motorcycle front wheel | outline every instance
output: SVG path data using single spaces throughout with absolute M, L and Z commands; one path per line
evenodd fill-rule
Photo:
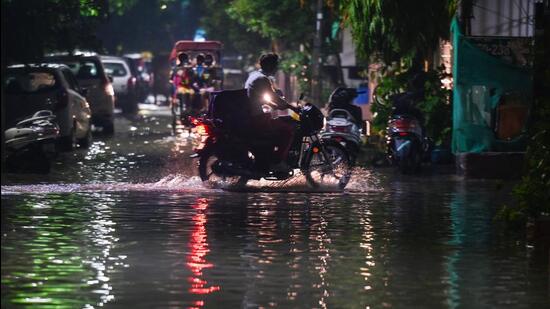
M 314 188 L 326 187 L 329 188 L 335 186 L 341 190 L 347 185 L 351 177 L 352 162 L 346 149 L 338 143 L 330 143 L 318 148 L 318 151 L 314 151 L 315 146 L 312 148 L 305 173 L 306 180 L 309 185 Z

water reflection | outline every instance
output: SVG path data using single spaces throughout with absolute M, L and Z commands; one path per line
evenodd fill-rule
M 2 305 L 7 306 L 16 304 L 75 307 L 89 306 L 189 308 L 296 308 L 456 308 L 481 306 L 491 308 L 548 308 L 547 288 L 544 265 L 530 264 L 529 253 L 523 241 L 498 233 L 492 220 L 495 209 L 503 200 L 485 183 L 460 183 L 436 179 L 421 186 L 405 178 L 383 185 L 387 189 L 357 194 L 233 193 L 206 190 L 164 191 L 142 190 L 127 192 L 33 195 L 3 195 L 2 230 Z
M 119 266 L 124 266 L 123 262 L 124 256 L 112 256 L 111 249 L 116 242 L 114 223 L 110 216 L 110 208 L 117 200 L 105 196 L 88 198 L 81 195 L 53 195 L 37 196 L 23 198 L 11 207 L 18 207 L 18 212 L 3 213 L 2 264 L 2 305 L 29 305 L 41 307 L 72 308 L 90 306 L 102 306 L 114 299 L 109 273 Z M 74 205 L 90 205 L 90 209 L 75 209 Z M 90 291 L 81 297 L 74 296 L 81 295 L 83 291 Z M 4 229 L 5 224 L 9 225 L 11 229 Z
M 207 238 L 208 238 L 206 226 L 207 222 L 207 218 L 206 211 L 208 207 L 208 200 L 205 198 L 199 198 L 192 206 L 196 213 L 193 216 L 191 220 L 193 225 L 191 234 L 189 238 L 189 246 L 190 252 L 187 258 L 187 262 L 186 264 L 190 270 L 192 275 L 187 279 L 191 285 L 188 292 L 195 295 L 203 295 L 212 293 L 220 290 L 220 286 L 212 285 L 208 286 L 208 282 L 204 279 L 203 270 L 214 267 L 214 265 L 207 261 L 206 257 L 210 250 L 208 244 Z M 189 308 L 198 308 L 203 307 L 205 302 L 204 299 L 200 299 L 194 302 L 194 306 Z

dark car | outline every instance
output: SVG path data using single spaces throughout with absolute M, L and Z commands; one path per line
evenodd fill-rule
M 91 111 L 85 97 L 86 91 L 81 88 L 69 67 L 61 64 L 33 64 L 31 65 L 16 65 L 8 67 L 5 72 L 4 81 L 4 87 L 5 97 L 2 103 L 5 107 L 5 124 L 7 128 L 16 127 L 22 121 L 27 119 L 40 110 L 51 110 L 55 116 L 55 121 L 59 125 L 60 133 L 60 145 L 63 150 L 71 150 L 77 142 L 82 147 L 88 147 L 91 143 Z
M 49 56 L 45 58 L 45 62 L 58 63 L 62 63 L 68 66 L 75 75 L 80 86 L 88 90 L 86 97 L 90 105 L 92 113 L 92 123 L 103 128 L 103 133 L 112 134 L 114 131 L 114 109 L 115 99 L 113 86 L 107 75 L 99 56 L 93 55 L 64 55 L 60 56 Z

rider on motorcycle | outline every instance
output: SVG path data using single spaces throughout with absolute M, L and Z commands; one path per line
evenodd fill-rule
M 272 76 L 277 72 L 279 60 L 278 54 L 273 53 L 269 53 L 261 56 L 259 60 L 261 69 L 250 73 L 245 85 L 251 106 L 250 110 L 251 122 L 251 131 L 256 133 L 261 137 L 273 141 L 273 148 L 269 150 L 261 150 L 255 152 L 256 160 L 260 168 L 266 168 L 269 163 L 269 169 L 278 172 L 288 172 L 290 169 L 286 162 L 288 152 L 293 139 L 294 129 L 292 125 L 281 119 L 272 119 L 270 114 L 264 113 L 262 106 L 266 103 L 265 98 L 267 95 L 276 109 L 286 109 L 288 105 L 285 99 L 278 94 L 273 83 Z M 273 154 L 275 160 L 269 160 L 270 154 Z

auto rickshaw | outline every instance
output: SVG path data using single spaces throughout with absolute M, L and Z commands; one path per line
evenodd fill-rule
M 173 118 L 172 125 L 175 134 L 178 126 L 184 126 L 188 124 L 187 120 L 189 116 L 197 116 L 207 109 L 209 97 L 209 93 L 213 91 L 218 91 L 223 89 L 223 69 L 221 65 L 221 55 L 222 43 L 218 41 L 204 41 L 200 42 L 187 40 L 182 40 L 175 43 L 169 58 L 173 68 L 171 75 L 171 80 L 173 88 L 173 93 L 171 101 L 171 109 Z M 180 63 L 179 57 L 182 52 L 186 54 L 189 61 L 186 63 Z

